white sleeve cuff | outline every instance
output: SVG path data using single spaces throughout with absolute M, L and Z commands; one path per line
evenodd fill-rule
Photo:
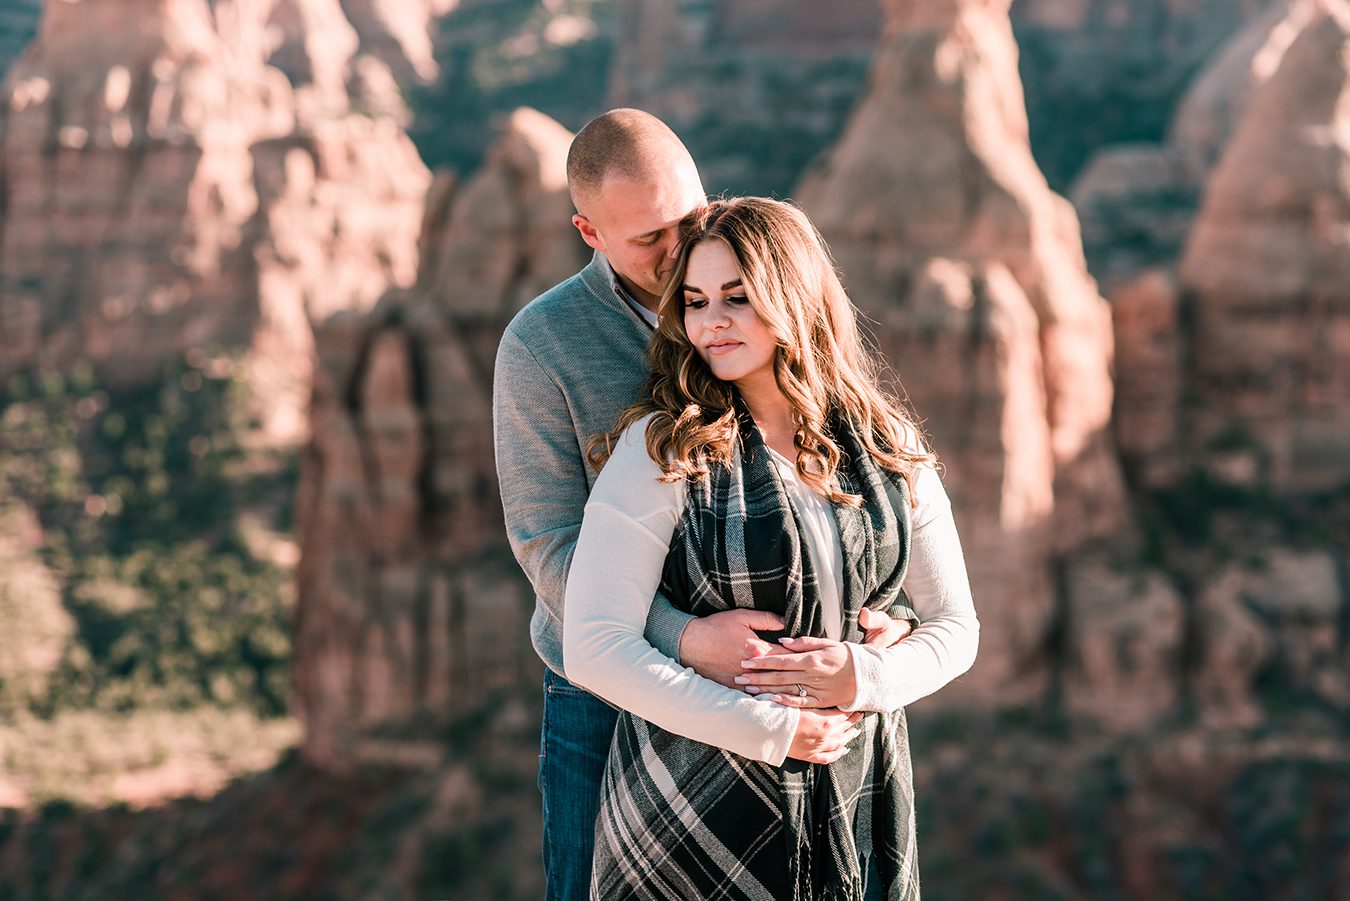
M 850 642 L 844 643 L 850 654 L 854 670 L 856 689 L 854 699 L 848 705 L 840 705 L 840 709 L 847 712 L 884 710 L 890 709 L 881 704 L 882 699 L 889 693 L 885 691 L 886 662 L 879 648 Z

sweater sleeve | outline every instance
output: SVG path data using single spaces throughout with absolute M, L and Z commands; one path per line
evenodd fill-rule
M 651 646 L 642 632 L 686 498 L 684 483 L 659 482 L 660 468 L 646 452 L 644 418 L 625 432 L 594 486 L 585 513 L 566 590 L 563 644 L 569 679 L 614 704 L 671 732 L 777 766 L 783 762 L 797 729 L 798 711 L 762 698 L 754 698 L 704 678 Z
M 937 472 L 927 467 L 918 476 L 916 491 L 919 502 L 911 538 L 910 562 L 903 586 L 921 624 L 903 640 L 889 649 L 848 643 L 855 670 L 857 690 L 853 703 L 840 709 L 878 711 L 899 709 L 942 688 L 971 667 L 977 653 L 979 629 L 963 555 L 950 504 Z
M 497 354 L 493 384 L 494 451 L 507 533 L 512 550 L 534 590 L 539 604 L 561 627 L 566 584 L 587 498 L 587 474 L 569 405 L 557 383 L 539 363 L 524 342 L 509 329 L 504 334 Z M 677 654 L 682 630 L 692 617 L 677 610 L 662 596 L 653 600 L 647 631 L 653 642 L 669 654 Z

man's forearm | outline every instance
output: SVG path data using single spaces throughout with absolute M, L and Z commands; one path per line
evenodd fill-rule
M 664 595 L 657 593 L 654 597 L 649 611 L 645 627 L 644 636 L 651 645 L 667 656 L 679 662 L 684 663 L 680 653 L 680 645 L 685 629 L 695 617 L 691 614 L 677 609 Z

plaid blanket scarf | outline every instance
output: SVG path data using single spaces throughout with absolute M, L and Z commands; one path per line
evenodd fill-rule
M 669 733 L 629 713 L 621 713 L 604 780 L 596 836 L 592 898 L 749 900 L 863 899 L 862 857 L 872 857 L 885 899 L 919 899 L 911 766 L 904 711 L 866 715 L 848 754 L 829 766 L 789 760 L 779 768 Z M 688 502 L 663 570 L 662 591 L 676 606 L 701 616 L 736 607 L 767 610 L 783 616 L 788 635 L 824 636 L 818 587 L 797 513 L 752 419 L 741 409 L 739 454 L 730 466 L 717 466 L 704 483 L 690 483 Z M 856 616 L 863 605 L 887 611 L 900 596 L 909 545 L 908 488 L 904 478 L 877 467 L 848 423 L 836 419 L 832 430 L 846 458 L 839 470 L 840 488 L 864 498 L 860 509 L 834 505 L 844 559 L 844 641 L 862 641 Z M 889 479 L 904 502 L 893 507 L 884 487 Z

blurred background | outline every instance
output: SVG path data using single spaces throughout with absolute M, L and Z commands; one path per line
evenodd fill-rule
M 924 892 L 931 899 L 1350 899 L 1350 4 L 1336 0 L 833 0 L 0 0 L 0 898 L 540 898 L 536 770 L 541 666 L 527 640 L 532 597 L 505 545 L 491 455 L 490 374 L 498 336 L 516 309 L 589 259 L 570 224 L 563 163 L 572 131 L 609 106 L 635 105 L 659 114 L 687 141 L 710 191 L 795 198 L 829 239 L 850 290 L 944 460 L 983 625 L 980 659 L 969 675 L 911 709 Z

